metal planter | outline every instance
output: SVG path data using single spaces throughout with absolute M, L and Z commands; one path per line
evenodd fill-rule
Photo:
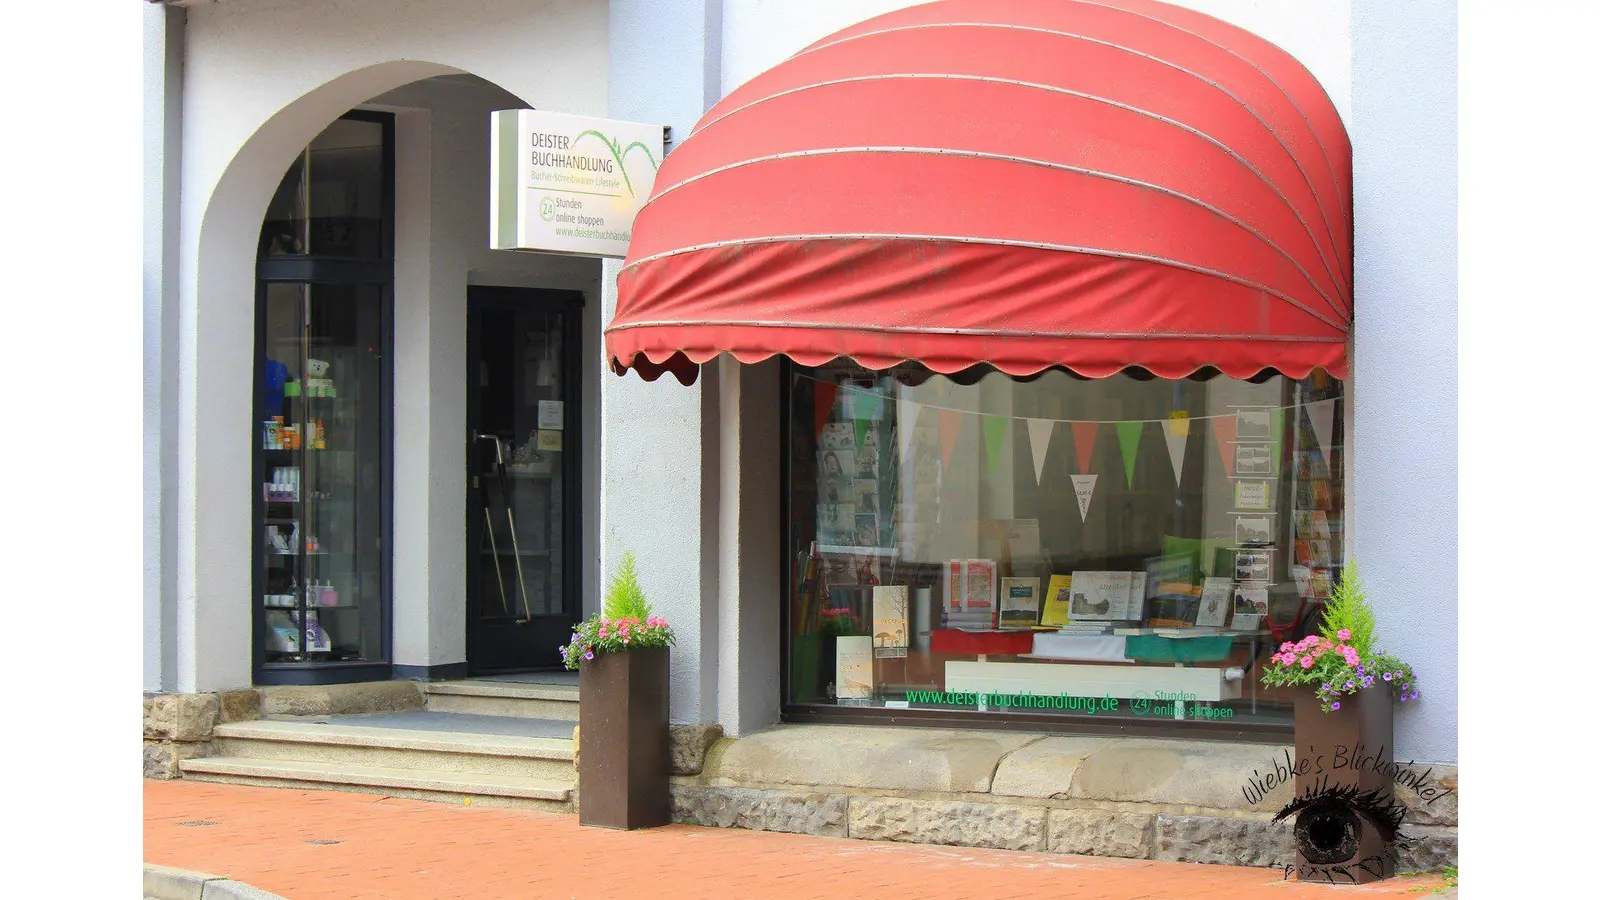
M 1342 699 L 1339 710 L 1324 713 L 1312 687 L 1300 688 L 1295 691 L 1296 799 L 1311 802 L 1294 817 L 1295 871 L 1300 881 L 1347 884 L 1379 881 L 1395 874 L 1396 846 L 1380 825 L 1382 814 L 1396 803 L 1393 775 L 1394 695 L 1386 684 L 1359 691 Z
M 579 820 L 581 825 L 628 830 L 666 825 L 671 821 L 669 705 L 669 650 L 665 647 L 599 654 L 580 665 L 580 691 Z

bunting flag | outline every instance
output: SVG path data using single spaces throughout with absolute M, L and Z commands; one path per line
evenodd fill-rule
M 815 422 L 816 434 L 820 437 L 823 429 L 831 415 L 836 399 L 838 391 L 838 384 L 817 380 L 815 384 Z
M 900 459 L 900 470 L 904 472 L 913 471 L 913 450 L 916 434 L 915 430 L 920 407 L 911 404 L 906 410 L 898 428 Z
M 1094 474 L 1071 474 L 1071 479 L 1080 511 L 1080 521 L 1086 521 L 1087 514 L 1092 498 L 1098 476 Z
M 1036 478 L 1036 484 L 1042 484 L 1042 472 L 1055 425 L 1054 421 L 1045 419 L 1028 418 L 1026 420 Z
M 1181 485 L 1184 457 L 1189 431 L 1189 423 L 1186 416 L 1181 416 L 1161 422 L 1161 424 L 1176 483 Z
M 958 436 L 960 427 L 965 415 L 962 411 L 956 410 L 940 409 L 938 424 L 943 466 L 948 469 Z
M 1209 422 L 1226 475 L 1230 478 L 1234 476 L 1235 466 L 1235 457 L 1233 443 L 1236 437 L 1237 429 L 1237 420 L 1233 415 L 1209 418 Z
M 1012 420 L 1007 417 L 984 415 L 981 419 L 990 476 L 994 476 L 997 464 L 1001 457 L 1005 435 L 1009 432 Z
M 1131 489 L 1137 457 L 1138 448 L 1144 425 L 1143 421 L 1116 422 L 1116 429 L 1128 485 Z
M 1094 443 L 1099 423 L 1091 422 L 1071 422 L 1073 439 L 1080 473 L 1087 473 L 1092 463 Z
M 1305 405 L 1310 424 L 1324 459 L 1331 459 L 1331 445 L 1336 399 L 1328 399 Z
M 866 419 L 854 419 L 855 447 L 858 452 L 863 449 L 867 433 L 871 425 L 871 421 Z

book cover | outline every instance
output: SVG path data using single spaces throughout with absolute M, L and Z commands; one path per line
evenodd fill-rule
M 1232 581 L 1225 577 L 1209 577 L 1204 580 L 1195 626 L 1221 626 L 1225 624 L 1229 610 Z
M 1042 626 L 1064 627 L 1070 623 L 1071 575 L 1051 575 L 1044 597 L 1040 620 Z
M 880 585 L 872 587 L 873 643 L 874 648 L 902 648 L 908 646 L 909 625 L 908 621 L 909 603 L 909 587 L 904 585 Z
M 965 575 L 964 605 L 967 610 L 979 609 L 992 611 L 996 605 L 997 579 L 997 563 L 990 559 L 970 559 L 964 561 Z
M 999 625 L 1003 629 L 1030 629 L 1038 623 L 1040 614 L 1039 594 L 1040 578 L 1031 578 L 1010 577 L 1000 580 L 1000 595 Z
M 945 613 L 958 612 L 964 609 L 964 596 L 965 574 L 963 560 L 950 560 L 945 562 L 943 569 L 943 604 Z
M 871 699 L 873 692 L 873 638 L 869 636 L 841 636 L 836 639 L 836 671 L 835 675 L 836 697 L 840 699 Z
M 1070 615 L 1074 621 L 1084 619 L 1113 621 L 1126 619 L 1133 579 L 1130 572 L 1076 571 L 1071 575 L 1072 581 Z

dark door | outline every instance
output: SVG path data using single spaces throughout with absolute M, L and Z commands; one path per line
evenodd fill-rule
M 468 664 L 473 673 L 518 671 L 560 666 L 559 645 L 566 643 L 579 616 L 579 462 L 582 295 L 573 292 L 469 287 L 467 446 Z

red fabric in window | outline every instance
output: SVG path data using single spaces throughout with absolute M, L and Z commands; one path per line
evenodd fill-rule
M 1254 35 L 1205 15 L 1146 0 L 944 0 L 879 16 L 823 39 L 727 95 L 666 158 L 635 226 L 606 340 L 613 370 L 692 380 L 699 364 L 723 352 L 749 363 L 781 353 L 810 366 L 845 355 L 876 369 L 913 359 L 942 374 L 986 363 L 1015 376 L 1061 365 L 1095 378 L 1137 365 L 1164 377 L 1181 377 L 1209 365 L 1238 378 L 1271 368 L 1299 378 L 1317 366 L 1344 378 L 1351 307 L 1350 145 L 1337 113 L 1315 79 L 1288 54 Z
M 950 629 L 939 629 L 930 631 L 930 651 L 937 654 L 970 654 L 1015 655 L 1032 653 L 1033 631 L 971 633 Z

